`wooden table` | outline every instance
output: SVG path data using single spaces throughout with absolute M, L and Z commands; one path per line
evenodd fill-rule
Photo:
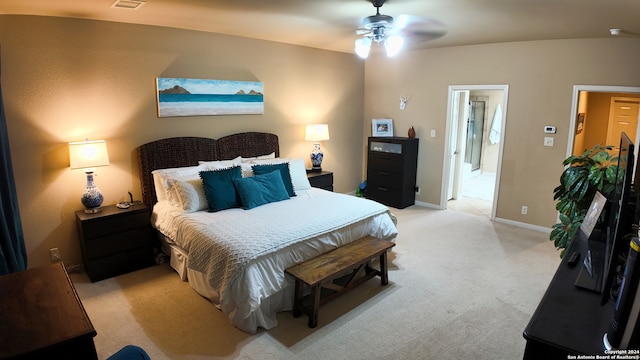
M 93 339 L 97 333 L 88 317 L 62 262 L 46 266 L 30 269 L 20 272 L 0 276 L 0 312 L 2 316 L 0 323 L 0 359 L 98 359 Z

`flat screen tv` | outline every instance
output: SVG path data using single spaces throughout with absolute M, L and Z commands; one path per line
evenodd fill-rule
M 624 266 L 624 260 L 628 252 L 634 220 L 636 222 L 636 193 L 632 189 L 632 180 L 634 173 L 634 145 L 625 132 L 622 131 L 618 157 L 618 165 L 619 169 L 616 181 L 616 186 L 612 198 L 610 213 L 608 217 L 609 223 L 605 257 L 602 299 L 603 304 L 616 297 L 617 283 L 616 279 L 620 276 Z

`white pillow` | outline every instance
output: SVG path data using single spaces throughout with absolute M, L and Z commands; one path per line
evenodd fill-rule
M 275 152 L 272 152 L 272 153 L 255 157 L 243 158 L 241 158 L 242 162 L 248 162 L 254 160 L 270 159 L 274 159 L 275 157 Z
M 207 167 L 207 170 L 216 170 L 228 168 L 240 165 L 243 159 L 239 156 L 235 158 L 230 160 L 208 161 L 199 161 L 199 164 Z
M 155 173 L 152 173 L 152 174 L 154 185 L 156 196 L 158 202 L 168 200 L 167 193 L 166 195 L 166 190 L 163 186 L 162 183 L 163 181 L 159 174 Z
M 199 176 L 196 178 L 187 178 L 179 179 L 175 178 L 169 179 L 167 181 L 170 188 L 170 193 L 175 194 L 175 198 L 173 205 L 178 207 L 187 212 L 192 212 L 204 210 L 208 208 L 208 203 L 206 198 L 202 181 Z
M 244 178 L 253 176 L 253 172 L 252 167 L 254 164 L 246 162 L 240 164 L 242 173 L 242 177 Z
M 290 159 L 289 164 L 290 174 L 294 190 L 295 191 L 302 190 L 306 190 L 311 188 L 311 186 L 307 176 L 305 164 L 304 159 L 300 158 L 298 159 Z

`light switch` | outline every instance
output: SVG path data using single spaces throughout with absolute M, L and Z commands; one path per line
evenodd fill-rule
M 554 144 L 554 138 L 552 137 L 544 137 L 544 146 L 552 147 Z
M 436 131 L 435 129 L 431 129 L 430 134 L 431 137 L 434 138 L 436 137 Z

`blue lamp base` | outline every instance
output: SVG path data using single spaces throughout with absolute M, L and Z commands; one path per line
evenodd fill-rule
M 87 172 L 87 185 L 84 192 L 81 197 L 81 203 L 85 206 L 84 213 L 96 213 L 101 211 L 101 205 L 103 202 L 103 196 L 99 189 L 95 186 L 92 172 Z
M 316 143 L 314 146 L 313 150 L 310 155 L 310 157 L 312 165 L 311 171 L 315 172 L 319 172 L 322 171 L 321 165 L 323 158 L 323 153 L 320 149 L 320 144 Z

